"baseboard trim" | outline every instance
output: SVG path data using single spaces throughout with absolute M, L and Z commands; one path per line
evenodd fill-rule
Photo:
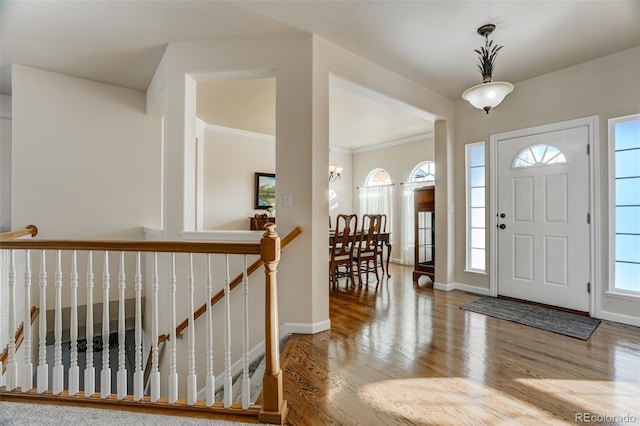
M 601 319 L 634 326 L 640 327 L 640 318 L 632 316 L 606 311 L 601 310 L 599 313 L 598 318 Z
M 442 284 L 444 283 L 434 282 L 433 284 L 433 288 L 437 290 L 446 291 L 446 292 L 451 291 L 456 289 L 455 284 L 457 283 Z
M 490 291 L 488 288 L 484 288 L 460 283 L 454 283 L 456 282 L 446 284 L 435 282 L 434 285 L 434 289 L 443 291 L 447 291 L 458 290 L 480 295 L 490 295 Z
M 311 324 L 307 323 L 287 323 L 283 324 L 280 328 L 280 332 L 281 336 L 292 333 L 299 334 L 316 334 L 320 332 L 328 330 L 331 328 L 331 324 L 330 320 L 326 320 L 321 322 Z

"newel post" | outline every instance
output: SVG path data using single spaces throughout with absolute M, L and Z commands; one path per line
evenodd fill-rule
M 283 424 L 287 413 L 287 402 L 283 397 L 283 384 L 279 358 L 279 332 L 278 309 L 277 268 L 280 258 L 280 239 L 275 230 L 276 224 L 270 223 L 265 226 L 266 231 L 261 241 L 261 259 L 264 263 L 265 271 L 265 360 L 266 364 L 263 382 L 263 404 L 259 416 L 259 421 L 278 424 Z

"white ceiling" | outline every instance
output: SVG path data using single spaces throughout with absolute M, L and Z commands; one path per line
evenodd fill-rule
M 393 141 L 398 141 L 433 132 L 433 119 L 429 114 L 390 98 L 333 76 L 330 79 L 330 93 L 329 97 L 330 111 L 330 146 L 352 150 Z M 275 88 L 276 82 L 274 78 L 230 80 L 220 80 L 198 83 L 196 113 L 198 118 L 209 124 L 271 135 L 275 135 Z
M 452 100 L 457 100 L 466 88 L 481 81 L 474 50 L 484 42 L 475 30 L 486 22 L 498 25 L 492 38 L 504 47 L 498 57 L 494 79 L 517 82 L 640 45 L 640 1 L 481 1 L 281 1 L 165 1 L 153 0 L 131 1 L 54 1 L 3 0 L 0 5 L 0 93 L 10 95 L 11 63 L 18 63 L 88 79 L 140 90 L 146 89 L 167 44 L 171 42 L 249 35 L 312 33 L 362 56 L 433 90 Z M 343 97 L 339 90 L 332 90 L 336 98 Z M 353 134 L 348 140 L 358 140 Z

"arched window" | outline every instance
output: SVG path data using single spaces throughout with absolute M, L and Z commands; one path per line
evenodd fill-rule
M 513 162 L 513 168 L 537 167 L 555 164 L 563 164 L 567 163 L 566 157 L 557 147 L 546 144 L 537 144 L 525 148 L 517 154 Z
M 411 173 L 410 182 L 435 182 L 435 163 L 431 161 L 426 161 L 419 164 Z
M 393 188 L 393 182 L 388 172 L 380 167 L 371 171 L 368 175 L 365 181 L 365 186 L 358 189 L 359 201 L 359 211 L 360 215 L 369 214 L 385 214 L 387 218 L 387 231 L 391 233 L 393 221 L 392 220 Z M 392 240 L 392 233 L 390 236 L 390 243 Z
M 367 177 L 365 184 L 366 187 L 370 187 L 388 185 L 392 185 L 393 183 L 389 174 L 386 170 L 379 168 L 371 171 Z

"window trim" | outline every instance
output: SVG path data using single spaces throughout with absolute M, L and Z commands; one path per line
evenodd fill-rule
M 479 142 L 471 143 L 465 145 L 465 228 L 465 267 L 464 272 L 472 273 L 487 276 L 487 258 L 488 250 L 486 242 L 487 234 L 487 187 L 487 176 L 486 143 L 483 141 Z M 483 166 L 485 171 L 484 178 L 485 200 L 484 210 L 485 214 L 485 225 L 484 229 L 485 243 L 484 251 L 485 255 L 485 269 L 474 268 L 470 266 L 471 256 L 471 213 L 470 162 L 470 149 L 475 146 L 483 146 L 484 156 Z
M 364 188 L 365 187 L 375 187 L 389 185 L 393 185 L 393 181 L 390 174 L 386 169 L 378 167 L 379 168 L 375 168 L 369 172 L 365 180 Z M 385 172 L 389 178 L 389 183 L 376 184 L 372 185 L 371 186 L 370 181 L 376 173 L 380 173 L 378 172 Z
M 434 185 L 436 180 L 435 169 L 435 162 L 430 160 L 426 160 L 421 162 L 414 167 L 409 177 L 409 183 L 423 183 L 427 184 Z M 433 172 L 426 176 L 432 176 L 434 179 L 420 180 L 415 180 L 415 175 L 418 170 L 425 164 L 429 164 L 429 168 Z
M 616 288 L 615 283 L 616 245 L 616 200 L 615 196 L 616 192 L 615 161 L 615 128 L 616 124 L 630 121 L 640 120 L 640 113 L 626 116 L 608 119 L 608 137 L 609 141 L 608 148 L 608 161 L 609 171 L 608 175 L 609 204 L 609 260 L 608 258 L 609 274 L 608 285 L 606 294 L 613 297 L 637 301 L 640 297 L 640 291 L 635 291 Z

